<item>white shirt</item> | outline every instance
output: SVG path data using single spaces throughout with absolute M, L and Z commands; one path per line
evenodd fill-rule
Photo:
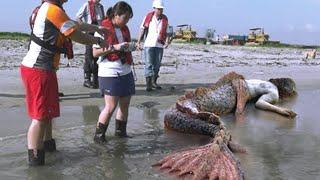
M 76 15 L 76 17 L 80 19 L 83 22 L 90 24 L 92 24 L 92 18 L 90 12 L 89 6 L 89 2 L 87 2 L 83 4 L 83 5 L 79 10 Z M 102 20 L 103 20 L 105 16 L 104 13 L 103 6 L 99 3 L 100 4 L 95 4 L 94 7 L 98 24 L 100 24 Z
M 160 32 L 162 28 L 162 19 L 158 20 L 154 14 L 149 25 L 148 32 L 147 36 L 144 43 L 144 47 L 156 47 L 163 48 L 163 46 L 162 44 L 158 42 L 158 38 L 160 34 Z M 145 15 L 143 22 L 142 20 L 141 28 L 144 29 L 144 25 L 143 27 L 146 17 Z
M 101 77 L 114 77 L 121 76 L 129 74 L 132 70 L 130 65 L 125 63 L 126 64 L 122 64 L 121 60 L 119 59 L 115 61 L 110 61 L 105 57 L 100 56 L 97 62 L 98 64 L 98 76 Z M 120 28 L 115 28 L 116 35 L 119 43 L 125 42 L 124 41 Z M 103 39 L 103 36 L 96 32 L 94 35 L 95 37 L 99 37 Z M 100 46 L 98 45 L 93 45 L 93 48 L 100 48 Z

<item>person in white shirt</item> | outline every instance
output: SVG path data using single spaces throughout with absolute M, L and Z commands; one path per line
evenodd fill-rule
M 143 20 L 138 38 L 138 48 L 141 49 L 141 41 L 145 35 L 144 48 L 144 61 L 145 65 L 144 70 L 145 68 L 146 86 L 146 91 L 152 91 L 154 87 L 156 89 L 161 89 L 161 87 L 157 84 L 157 80 L 159 76 L 160 67 L 163 55 L 163 48 L 168 47 L 169 41 L 169 37 L 167 36 L 168 20 L 167 16 L 163 14 L 164 5 L 162 0 L 153 0 L 153 11 L 148 13 Z
M 131 66 L 133 62 L 131 51 L 132 43 L 135 48 L 135 44 L 131 42 L 130 32 L 126 24 L 132 18 L 133 14 L 131 6 L 127 3 L 123 1 L 120 1 L 107 10 L 107 18 L 103 20 L 101 25 L 107 29 L 108 29 L 108 33 L 103 36 L 104 40 L 108 46 L 108 48 L 102 48 L 99 46 L 93 46 L 93 54 L 95 57 L 99 57 L 98 64 L 99 87 L 101 94 L 104 98 L 105 102 L 105 107 L 100 113 L 94 137 L 94 141 L 97 143 L 103 143 L 106 141 L 105 136 L 111 117 L 117 106 L 119 105 L 116 115 L 116 126 L 115 135 L 121 137 L 128 137 L 126 131 L 128 116 L 128 112 L 131 96 L 135 94 L 135 85 Z M 96 32 L 95 36 L 99 36 Z
M 84 3 L 82 7 L 79 10 L 76 16 L 78 22 L 80 23 L 84 22 L 90 24 L 96 25 L 100 25 L 102 20 L 105 18 L 104 8 L 102 4 L 100 4 L 100 0 L 88 0 L 88 2 Z M 88 45 L 86 48 L 85 55 L 85 59 L 83 67 L 84 71 L 84 81 L 83 86 L 86 87 L 95 89 L 98 88 L 98 70 L 97 59 L 93 57 L 92 52 L 92 46 Z M 93 35 L 93 32 L 90 32 L 91 35 Z M 91 79 L 91 75 L 93 76 Z

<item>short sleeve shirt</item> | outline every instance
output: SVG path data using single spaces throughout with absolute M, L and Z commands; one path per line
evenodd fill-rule
M 63 9 L 51 3 L 45 2 L 41 6 L 36 17 L 33 30 L 33 34 L 45 42 L 49 44 L 53 45 L 57 47 L 62 47 L 65 38 L 69 36 L 73 32 L 74 32 L 77 26 L 77 23 L 71 20 L 66 14 Z M 31 41 L 28 53 L 24 58 L 22 62 L 22 65 L 33 68 L 37 68 L 47 70 L 54 70 L 58 69 L 60 58 L 60 52 L 53 52 L 40 46 L 34 42 Z
M 148 30 L 148 33 L 144 43 L 144 47 L 156 47 L 163 48 L 163 46 L 162 44 L 158 42 L 158 38 L 161 30 L 162 28 L 162 21 L 157 19 L 156 16 L 153 16 L 150 22 Z M 147 17 L 145 17 L 140 27 L 143 28 L 144 28 L 144 22 L 146 18 Z
M 87 2 L 83 4 L 83 5 L 79 10 L 75 16 L 83 22 L 90 24 L 92 24 L 92 19 L 89 8 L 89 3 Z M 102 19 L 103 20 L 105 16 L 104 15 L 103 5 L 99 4 L 94 4 L 94 8 L 96 15 L 96 19 L 97 17 L 98 24 L 101 24 Z
M 114 77 L 121 76 L 129 74 L 132 70 L 130 65 L 126 63 L 124 64 L 123 65 L 120 59 L 115 61 L 110 61 L 105 57 L 100 56 L 97 63 L 98 63 L 98 76 L 101 77 Z M 125 42 L 124 41 L 121 30 L 119 28 L 115 28 L 116 35 L 119 43 Z M 96 32 L 94 35 L 95 36 L 104 39 L 100 34 Z M 98 45 L 93 45 L 93 48 L 100 48 L 100 46 Z

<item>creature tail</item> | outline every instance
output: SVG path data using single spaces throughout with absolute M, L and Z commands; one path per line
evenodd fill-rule
M 172 129 L 183 133 L 198 134 L 213 136 L 220 130 L 220 125 L 210 124 L 196 117 L 193 117 L 187 114 L 188 113 L 183 113 L 178 110 L 175 107 L 168 110 L 165 115 L 164 120 L 165 127 L 168 129 Z

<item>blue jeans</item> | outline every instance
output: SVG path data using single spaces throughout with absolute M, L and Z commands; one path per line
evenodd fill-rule
M 145 47 L 144 50 L 144 61 L 145 65 L 144 67 L 145 73 L 145 77 L 148 77 L 153 76 L 158 77 L 159 75 L 160 68 L 163 55 L 163 48 L 153 47 Z

